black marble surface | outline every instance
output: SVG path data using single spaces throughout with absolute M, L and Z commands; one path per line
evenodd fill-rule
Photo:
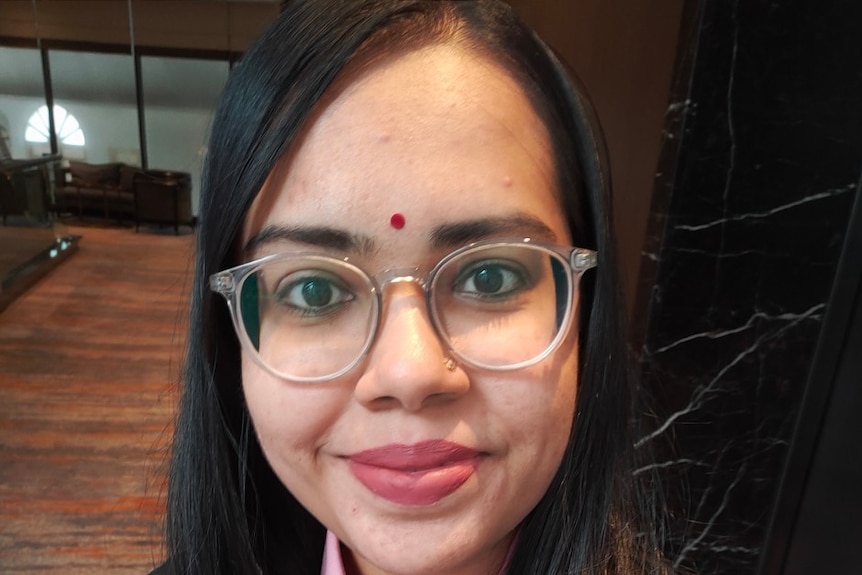
M 805 387 L 862 169 L 862 4 L 854 0 L 691 0 L 687 7 L 674 88 L 642 265 L 640 301 L 644 383 L 656 395 L 655 432 L 641 440 L 659 453 L 658 463 L 673 515 L 668 553 L 677 566 L 694 567 L 699 574 L 755 574 Z

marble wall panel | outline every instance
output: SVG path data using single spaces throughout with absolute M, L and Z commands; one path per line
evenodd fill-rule
M 677 565 L 695 567 L 700 574 L 755 574 L 803 394 L 862 170 L 862 34 L 862 2 L 834 0 L 691 0 L 682 32 L 674 97 L 668 108 L 664 151 L 658 171 L 649 232 L 643 256 L 638 320 L 643 348 L 643 381 L 655 394 L 655 432 L 640 441 L 660 453 L 658 467 L 668 491 L 671 512 L 669 555 Z

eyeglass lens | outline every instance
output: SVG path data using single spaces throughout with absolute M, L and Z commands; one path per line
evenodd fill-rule
M 433 273 L 429 287 L 432 317 L 441 336 L 458 356 L 475 365 L 499 368 L 531 360 L 543 354 L 555 341 L 570 307 L 572 275 L 560 255 L 539 247 L 526 245 L 492 245 L 467 251 L 445 260 Z M 285 378 L 325 378 L 349 367 L 364 354 L 371 342 L 378 322 L 379 302 L 374 283 L 362 270 L 341 260 L 313 256 L 271 260 L 260 266 L 241 283 L 238 309 L 243 328 L 264 365 Z

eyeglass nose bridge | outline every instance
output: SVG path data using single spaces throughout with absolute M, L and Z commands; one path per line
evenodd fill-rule
M 422 273 L 421 268 L 415 267 L 411 268 L 393 268 L 384 270 L 372 277 L 375 288 L 382 295 L 386 287 L 392 284 L 409 283 L 416 284 L 427 296 L 427 274 Z
M 394 268 L 386 269 L 370 277 L 376 298 L 376 322 L 365 353 L 377 342 L 382 319 L 382 312 L 384 305 L 383 298 L 386 287 L 399 284 L 414 284 L 421 289 L 431 326 L 444 349 L 449 351 L 451 347 L 439 325 L 429 289 L 430 272 L 425 272 L 419 267 L 410 268 Z

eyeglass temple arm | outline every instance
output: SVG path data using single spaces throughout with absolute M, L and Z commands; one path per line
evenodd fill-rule
M 596 251 L 583 248 L 574 248 L 570 255 L 569 260 L 572 267 L 576 272 L 581 273 L 597 266 L 598 264 L 597 253 Z

